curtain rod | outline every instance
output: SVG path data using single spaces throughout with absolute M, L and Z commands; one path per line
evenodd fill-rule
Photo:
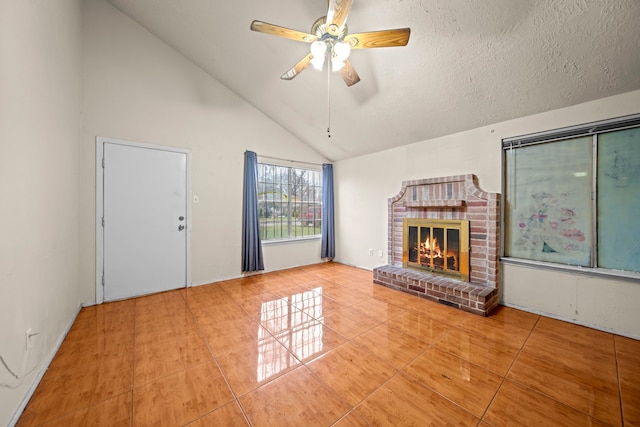
M 300 161 L 288 159 L 274 157 L 257 154 L 259 158 L 260 157 L 266 159 L 274 160 L 292 163 L 305 164 L 316 166 L 323 166 L 323 164 L 314 163 L 310 162 Z

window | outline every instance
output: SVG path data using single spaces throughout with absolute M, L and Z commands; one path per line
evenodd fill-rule
M 322 180 L 320 171 L 300 168 L 279 166 L 271 164 L 258 163 L 258 202 L 261 239 L 265 241 L 296 239 L 311 237 L 319 237 L 321 233 L 321 220 Z
M 504 140 L 505 163 L 504 198 L 504 254 L 508 257 L 614 271 L 640 272 L 640 151 L 640 115 L 538 134 Z

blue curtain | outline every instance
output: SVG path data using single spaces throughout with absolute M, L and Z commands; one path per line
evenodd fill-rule
M 323 164 L 323 175 L 322 202 L 321 253 L 321 258 L 335 258 L 335 232 L 334 209 L 333 169 L 331 164 Z
M 242 272 L 251 272 L 264 270 L 264 267 L 259 225 L 257 183 L 258 169 L 256 153 L 249 151 L 245 151 L 244 179 L 243 206 L 242 237 Z

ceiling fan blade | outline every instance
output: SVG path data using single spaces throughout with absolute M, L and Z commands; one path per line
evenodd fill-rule
M 326 20 L 326 28 L 328 33 L 333 36 L 339 36 L 347 20 L 352 4 L 352 0 L 329 0 L 329 5 Z
M 251 23 L 250 29 L 254 31 L 277 36 L 286 38 L 307 43 L 311 43 L 317 39 L 317 36 L 284 27 L 271 24 L 256 20 Z
M 351 43 L 351 49 L 359 49 L 385 47 L 397 47 L 407 45 L 410 35 L 410 28 L 387 30 L 350 34 L 344 37 L 344 42 Z
M 279 78 L 286 80 L 290 80 L 297 76 L 300 73 L 309 66 L 311 62 L 312 55 L 311 52 L 300 61 L 296 64 Z
M 347 86 L 351 86 L 359 82 L 360 78 L 359 76 L 348 59 L 347 59 L 344 66 L 340 69 L 340 73 L 343 79 Z

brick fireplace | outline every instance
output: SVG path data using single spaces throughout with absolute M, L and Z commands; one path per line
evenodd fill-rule
M 476 175 L 463 175 L 407 181 L 403 182 L 399 193 L 388 201 L 388 264 L 374 269 L 374 282 L 378 284 L 453 306 L 469 312 L 485 316 L 499 304 L 499 289 L 500 199 L 498 193 L 488 193 L 478 188 Z M 459 220 L 469 221 L 469 281 L 421 270 L 403 267 L 403 225 L 406 219 Z

